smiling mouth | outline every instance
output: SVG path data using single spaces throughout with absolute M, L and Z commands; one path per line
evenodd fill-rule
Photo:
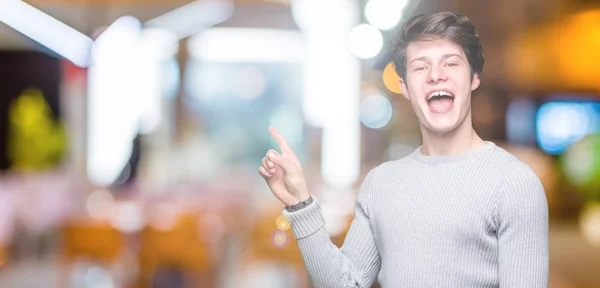
M 441 113 L 449 111 L 453 108 L 454 96 L 452 93 L 445 91 L 436 91 L 429 94 L 427 98 L 427 102 L 431 112 L 436 113 Z

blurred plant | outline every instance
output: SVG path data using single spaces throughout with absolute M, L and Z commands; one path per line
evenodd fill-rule
M 66 136 L 61 122 L 53 120 L 50 108 L 45 100 L 41 91 L 37 89 L 26 89 L 17 99 L 12 102 L 9 111 L 8 157 L 12 163 L 11 170 L 26 171 L 34 171 L 41 170 L 52 167 L 60 163 L 66 148 Z
M 560 162 L 567 180 L 582 191 L 586 200 L 593 200 L 600 201 L 600 134 L 590 134 L 579 141 L 573 144 L 561 155 Z

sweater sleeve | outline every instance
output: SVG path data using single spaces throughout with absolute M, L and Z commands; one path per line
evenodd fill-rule
M 318 201 L 312 196 L 314 201 L 310 205 L 295 212 L 283 211 L 284 216 L 289 219 L 294 235 L 297 240 L 312 286 L 316 288 L 333 288 L 337 287 L 354 288 L 371 287 L 380 271 L 381 261 L 376 246 L 375 237 L 371 223 L 368 203 L 371 192 L 373 173 L 371 171 L 362 184 L 357 197 L 354 216 L 342 248 L 339 248 L 332 243 L 329 235 L 325 229 L 322 211 Z
M 497 227 L 499 251 L 499 274 L 500 288 L 517 287 L 548 287 L 549 268 L 548 211 L 547 201 L 544 189 L 539 179 L 529 166 L 519 161 L 514 161 L 509 167 L 500 183 L 497 206 Z

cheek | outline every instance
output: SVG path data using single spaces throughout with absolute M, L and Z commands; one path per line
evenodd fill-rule
M 461 89 L 468 90 L 469 90 L 470 92 L 472 83 L 469 72 L 468 74 L 467 72 L 465 76 L 460 78 L 460 83 L 457 83 Z
M 408 87 L 407 87 L 409 90 L 411 98 L 419 97 L 419 96 L 423 90 L 424 88 L 422 82 L 418 79 L 411 79 L 412 81 L 408 83 Z
M 452 84 L 456 90 L 461 95 L 465 95 L 465 93 L 469 93 L 471 90 L 471 83 L 468 77 L 458 77 L 452 79 Z

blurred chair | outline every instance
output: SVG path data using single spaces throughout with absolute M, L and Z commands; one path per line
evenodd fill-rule
M 181 272 L 184 279 L 182 285 L 186 287 L 214 287 L 217 276 L 215 272 L 217 262 L 212 256 L 211 245 L 200 236 L 205 233 L 210 233 L 199 223 L 197 214 L 191 213 L 181 214 L 177 218 L 172 226 L 165 229 L 159 229 L 150 225 L 145 227 L 140 236 L 139 265 L 138 288 L 161 286 L 154 281 L 159 272 L 168 270 Z M 173 287 L 177 284 L 166 283 L 164 287 Z
M 297 277 L 302 280 L 299 287 L 311 287 L 308 278 L 301 253 L 292 231 L 286 219 L 286 224 L 279 223 L 282 219 L 277 220 L 281 215 L 282 208 L 276 207 L 260 215 L 254 225 L 251 226 L 247 242 L 247 248 L 241 262 L 243 267 L 247 267 L 255 263 L 270 262 L 282 266 L 286 265 L 297 272 Z M 334 245 L 341 248 L 345 239 L 354 216 L 352 214 L 344 216 L 342 232 L 332 236 L 331 239 Z M 378 283 L 374 283 L 373 288 L 380 287 Z
M 107 223 L 89 222 L 84 223 L 69 223 L 63 227 L 62 232 L 63 250 L 64 256 L 69 259 L 82 258 L 89 258 L 93 260 L 97 260 L 103 262 L 110 262 L 116 259 L 124 245 L 124 238 L 121 232 Z
M 261 269 L 266 270 L 271 270 L 275 268 L 279 272 L 272 273 L 270 277 L 275 278 L 275 274 L 281 274 L 280 277 L 291 277 L 296 279 L 300 279 L 300 287 L 309 287 L 306 272 L 301 254 L 289 224 L 281 215 L 282 207 L 276 206 L 268 210 L 260 213 L 249 226 L 245 235 L 244 252 L 237 270 L 242 274 L 241 279 L 248 278 L 255 278 L 255 275 L 248 275 L 254 273 L 268 275 L 271 271 L 260 271 Z M 285 220 L 279 228 L 277 224 L 278 219 Z M 243 281 L 252 281 L 246 279 Z
M 260 216 L 252 226 L 249 232 L 247 261 L 278 261 L 297 266 L 303 266 L 303 259 L 291 229 L 286 219 L 284 225 L 288 225 L 283 229 L 277 228 L 277 221 L 281 214 L 281 209 L 274 209 Z
M 68 281 L 72 268 L 76 261 L 80 260 L 93 262 L 105 266 L 109 266 L 115 263 L 125 247 L 125 240 L 121 232 L 106 222 L 101 222 L 88 221 L 84 222 L 68 222 L 62 227 L 61 232 L 62 243 L 61 252 L 61 264 L 60 287 L 68 287 Z

